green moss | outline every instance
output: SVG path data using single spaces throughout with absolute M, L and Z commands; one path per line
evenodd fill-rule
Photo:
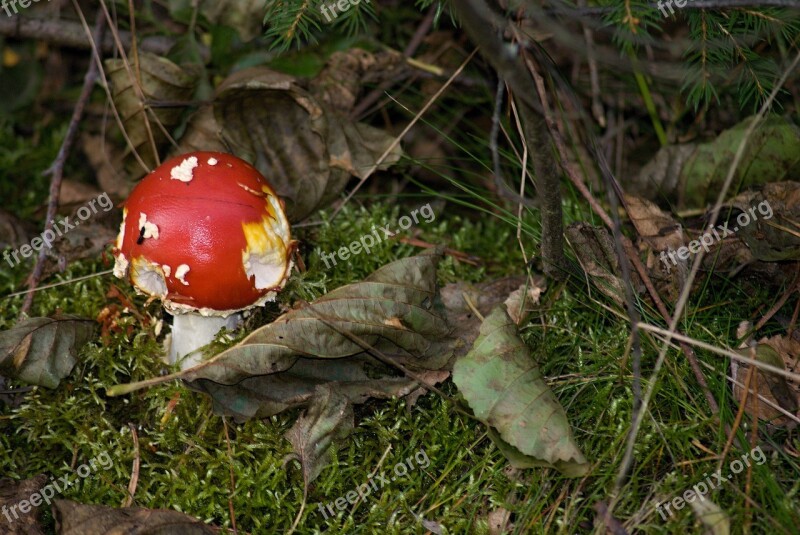
M 548 469 L 512 471 L 479 425 L 456 412 L 451 402 L 429 393 L 410 409 L 404 400 L 373 401 L 356 409 L 356 429 L 311 487 L 298 533 L 426 533 L 422 520 L 441 523 L 444 533 L 489 533 L 487 513 L 500 507 L 512 511 L 516 533 L 591 533 L 597 502 L 610 500 L 632 416 L 631 369 L 627 353 L 629 326 L 623 311 L 603 308 L 610 303 L 579 278 L 564 284 L 551 284 L 538 313 L 521 332 L 567 413 L 578 444 L 593 465 L 589 478 L 571 481 Z M 72 374 L 56 390 L 37 388 L 25 395 L 19 407 L 0 406 L 0 474 L 19 480 L 42 473 L 59 477 L 104 452 L 113 460 L 110 469 L 99 470 L 60 495 L 85 502 L 118 506 L 125 500 L 136 456 L 140 461 L 134 505 L 179 510 L 218 526 L 231 527 L 228 499 L 232 501 L 238 528 L 253 533 L 284 532 L 291 526 L 304 501 L 302 477 L 297 463 L 284 461 L 291 448 L 283 436 L 299 414 L 296 410 L 269 419 L 238 424 L 229 421 L 230 455 L 222 418 L 213 415 L 209 399 L 174 382 L 113 399 L 105 396 L 106 386 L 154 377 L 163 373 L 161 338 L 155 336 L 154 321 L 163 317 L 159 306 L 134 296 L 129 286 L 106 275 L 38 292 L 32 315 L 45 315 L 60 311 L 94 317 L 114 301 L 105 295 L 112 282 L 131 297 L 141 317 L 125 311 L 119 321 L 120 331 L 85 347 Z M 294 274 L 281 299 L 284 305 L 300 299 L 309 301 L 339 286 L 359 280 L 394 259 L 419 253 L 421 249 L 399 239 L 409 236 L 484 259 L 477 267 L 448 255 L 439 267 L 440 282 L 477 281 L 524 271 L 515 215 L 492 204 L 490 195 L 465 171 L 426 161 L 426 166 L 454 184 L 458 194 L 429 190 L 425 196 L 402 196 L 397 204 L 385 197 L 358 196 L 333 219 L 329 210 L 319 215 L 320 224 L 295 228 L 308 271 Z M 683 353 L 671 349 L 637 441 L 635 466 L 617 497 L 616 517 L 629 520 L 633 531 L 648 533 L 698 532 L 696 518 L 688 507 L 664 521 L 655 510 L 657 504 L 680 495 L 715 470 L 717 461 L 706 452 L 721 452 L 725 445 L 724 425 L 712 417 Z M 721 346 L 731 342 L 738 322 L 772 305 L 782 292 L 741 281 L 714 279 L 695 296 L 681 328 L 690 336 Z M 796 500 L 800 477 L 797 458 L 773 452 L 766 464 L 753 467 L 750 494 L 753 532 L 794 531 L 800 516 Z M 398 219 L 430 201 L 436 219 L 419 223 L 395 238 L 382 240 L 373 249 L 326 267 L 320 253 L 332 253 L 372 232 L 373 225 L 397 227 Z M 330 504 L 365 482 L 373 472 L 384 473 L 422 449 L 430 460 L 429 467 L 411 470 L 360 502 L 325 518 L 317 504 Z M 731 424 L 735 416 L 725 375 L 728 361 L 699 350 L 711 391 L 722 406 L 721 422 Z M 727 512 L 737 533 L 745 522 L 745 472 L 708 496 Z M 520 239 L 529 257 L 537 251 L 539 227 L 535 211 L 523 211 Z M 0 269 L 0 291 L 4 295 L 22 287 L 31 265 Z M 77 263 L 45 283 L 63 281 L 109 269 L 99 261 Z M 23 297 L 0 300 L 0 329 L 15 324 Z M 565 206 L 568 221 L 592 219 L 573 191 L 567 191 Z M 649 378 L 658 350 L 657 340 L 643 334 L 643 372 Z M 279 314 L 277 305 L 252 315 L 247 325 L 250 330 Z M 797 448 L 797 438 L 778 432 L 770 439 Z M 465 154 L 478 151 L 464 138 L 456 143 Z M 449 397 L 459 395 L 450 382 L 442 386 Z M 795 303 L 791 299 L 781 312 L 790 317 Z M 486 167 L 471 157 L 465 167 Z M 729 460 L 745 453 L 734 445 Z M 40 194 L 21 210 L 30 213 Z M 647 309 L 644 319 L 661 324 Z

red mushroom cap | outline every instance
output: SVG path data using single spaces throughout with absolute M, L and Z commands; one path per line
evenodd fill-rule
M 135 187 L 124 204 L 123 220 L 115 249 L 115 275 L 123 279 L 130 272 L 130 279 L 140 291 L 163 299 L 165 307 L 172 312 L 197 310 L 206 315 L 225 315 L 272 300 L 285 283 L 290 269 L 289 251 L 291 244 L 290 229 L 279 199 L 264 177 L 250 164 L 230 154 L 211 152 L 194 152 L 170 159 L 150 173 Z

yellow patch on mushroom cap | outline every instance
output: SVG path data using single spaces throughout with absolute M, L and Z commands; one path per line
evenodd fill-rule
M 256 254 L 263 255 L 272 254 L 277 251 L 285 252 L 286 245 L 282 237 L 276 232 L 274 219 L 264 216 L 260 222 L 242 223 L 242 228 L 247 244 L 248 249 L 251 254 Z
M 241 224 L 247 247 L 242 253 L 242 262 L 248 277 L 255 277 L 255 287 L 259 289 L 272 288 L 282 286 L 285 282 L 288 264 L 287 259 L 287 250 L 290 239 L 290 233 L 288 223 L 281 209 L 279 201 L 268 187 L 261 188 L 266 195 L 265 210 L 267 214 L 259 221 Z

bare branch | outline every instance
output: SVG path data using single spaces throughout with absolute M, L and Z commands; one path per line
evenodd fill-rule
M 12 18 L 0 17 L 0 35 L 20 39 L 36 39 L 49 42 L 60 46 L 83 49 L 91 49 L 91 44 L 80 23 L 59 19 L 46 19 L 17 16 Z M 175 39 L 163 36 L 151 36 L 139 40 L 139 50 L 165 56 L 175 43 Z M 115 50 L 114 38 L 110 35 L 105 35 L 99 48 L 104 52 L 109 53 Z M 130 49 L 131 37 L 130 32 L 119 30 L 119 36 L 126 48 Z M 204 46 L 201 51 L 202 58 L 207 58 L 210 54 Z

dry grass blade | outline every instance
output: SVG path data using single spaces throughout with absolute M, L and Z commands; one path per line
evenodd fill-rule
M 380 166 L 398 145 L 402 139 L 428 110 L 438 99 L 461 73 L 477 52 L 475 48 L 459 67 L 442 86 L 428 101 L 403 130 L 381 156 L 364 175 L 357 185 L 351 191 L 334 211 L 331 216 L 331 220 L 339 213 L 344 206 L 360 188 L 366 181 Z

